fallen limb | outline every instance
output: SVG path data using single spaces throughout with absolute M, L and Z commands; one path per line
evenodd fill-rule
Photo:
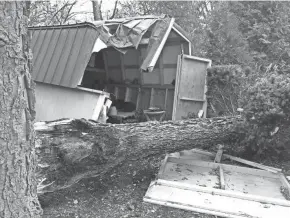
M 127 161 L 135 161 L 137 165 L 139 160 L 154 156 L 160 156 L 168 153 L 195 148 L 203 148 L 210 149 L 221 143 L 225 144 L 236 137 L 237 135 L 233 127 L 236 122 L 242 122 L 241 118 L 237 117 L 222 117 L 224 118 L 200 119 L 185 120 L 179 121 L 155 122 L 148 122 L 132 124 L 121 124 L 117 125 L 101 124 L 86 120 L 65 120 L 49 122 L 36 123 L 35 128 L 37 135 L 36 146 L 39 159 L 39 163 L 47 167 L 39 169 L 40 178 L 46 177 L 48 183 L 55 181 L 52 186 L 41 192 L 49 192 L 69 187 L 84 178 L 97 177 L 101 178 L 107 173 L 123 164 Z

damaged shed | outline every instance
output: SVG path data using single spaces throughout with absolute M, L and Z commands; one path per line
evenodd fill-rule
M 176 24 L 174 19 L 167 16 L 146 16 L 134 18 L 118 19 L 106 21 L 97 21 L 93 23 L 86 23 L 70 25 L 38 27 L 31 27 L 32 37 L 32 47 L 34 58 L 33 63 L 34 67 L 32 75 L 37 84 L 36 95 L 38 99 L 36 109 L 39 115 L 43 116 L 38 112 L 49 106 L 46 101 L 48 96 L 53 100 L 54 96 L 50 96 L 51 91 L 46 88 L 42 93 L 40 89 L 48 85 L 54 89 L 66 87 L 75 90 L 96 93 L 102 97 L 98 104 L 103 105 L 106 93 L 110 93 L 114 104 L 117 108 L 117 116 L 123 117 L 132 116 L 138 111 L 146 111 L 150 108 L 156 108 L 164 114 L 163 118 L 167 120 L 177 120 L 189 117 L 196 116 L 202 109 L 204 118 L 206 114 L 206 70 L 211 64 L 211 60 L 191 56 L 192 45 L 189 38 L 182 28 Z M 56 111 L 63 110 L 63 103 L 49 102 L 50 106 L 55 105 Z M 75 103 L 83 108 L 85 104 L 74 98 Z M 56 119 L 57 117 L 48 116 L 44 119 L 40 116 L 38 120 Z M 84 96 L 83 101 L 92 103 L 91 99 Z M 98 116 L 100 108 L 94 114 L 94 119 Z M 75 118 L 72 113 L 71 117 Z

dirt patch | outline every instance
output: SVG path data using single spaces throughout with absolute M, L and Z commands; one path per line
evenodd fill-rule
M 98 178 L 85 180 L 73 186 L 69 189 L 60 191 L 52 194 L 47 194 L 41 198 L 44 211 L 43 218 L 114 218 L 131 218 L 135 217 L 150 218 L 165 218 L 169 217 L 174 218 L 215 218 L 213 216 L 180 210 L 176 209 L 147 203 L 143 202 L 143 198 L 152 179 L 154 179 L 157 173 L 160 162 L 160 159 L 150 159 L 140 163 L 142 164 L 134 167 L 133 162 L 126 165 L 122 166 L 119 170 L 113 172 L 104 179 L 100 181 Z M 131 167 L 127 166 L 131 163 Z
M 121 167 L 116 171 L 112 172 L 102 180 L 95 178 L 85 180 L 73 186 L 69 189 L 57 192 L 52 194 L 48 194 L 42 198 L 44 213 L 43 218 L 129 218 L 168 218 L 215 218 L 214 216 L 181 210 L 147 203 L 143 202 L 143 198 L 152 179 L 154 179 L 159 169 L 160 162 L 163 157 L 157 159 L 153 158 L 138 162 L 140 165 L 134 165 L 134 161 Z M 266 161 L 268 165 L 282 168 L 285 173 L 290 175 L 290 162 L 281 163 Z

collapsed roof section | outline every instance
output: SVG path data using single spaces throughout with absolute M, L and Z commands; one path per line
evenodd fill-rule
M 90 58 L 92 52 L 96 52 L 107 47 L 113 47 L 124 54 L 128 48 L 133 47 L 137 49 L 140 44 L 148 44 L 146 54 L 147 54 L 140 67 L 144 72 L 152 72 L 171 30 L 173 30 L 191 45 L 189 38 L 183 29 L 176 24 L 174 19 L 162 14 L 162 16 L 146 16 L 131 18 L 117 19 L 105 21 L 96 21 L 92 23 L 84 23 L 69 25 L 31 27 L 29 27 L 32 37 L 33 67 L 32 77 L 36 81 L 73 88 L 77 87 L 82 77 Z
M 189 37 L 187 37 L 187 34 L 175 23 L 175 19 L 165 15 L 160 16 L 146 16 L 131 18 L 108 20 L 110 21 L 98 21 L 94 22 L 100 33 L 99 39 L 96 43 L 95 47 L 96 51 L 103 48 L 103 44 L 114 47 L 114 48 L 123 53 L 126 53 L 126 49 L 130 47 L 134 47 L 137 49 L 140 43 L 144 43 L 148 44 L 146 57 L 141 65 L 141 69 L 146 72 L 150 72 L 154 70 L 153 69 L 161 52 L 171 30 L 175 30 L 180 36 L 190 43 Z

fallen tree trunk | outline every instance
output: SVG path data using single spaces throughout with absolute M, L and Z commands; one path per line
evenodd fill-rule
M 54 181 L 54 184 L 39 191 L 41 192 L 52 191 L 68 187 L 82 179 L 97 176 L 101 177 L 115 168 L 128 161 L 137 161 L 148 157 L 163 155 L 167 153 L 179 151 L 187 149 L 200 148 L 210 149 L 219 143 L 227 143 L 236 138 L 237 134 L 234 130 L 233 126 L 238 122 L 243 121 L 238 117 L 225 117 L 223 118 L 201 119 L 161 122 L 148 122 L 132 124 L 120 124 L 116 125 L 96 123 L 92 121 L 82 120 L 65 120 L 49 122 L 35 123 L 35 129 L 37 133 L 36 147 L 39 159 L 39 170 L 41 177 L 45 177 L 48 183 Z

